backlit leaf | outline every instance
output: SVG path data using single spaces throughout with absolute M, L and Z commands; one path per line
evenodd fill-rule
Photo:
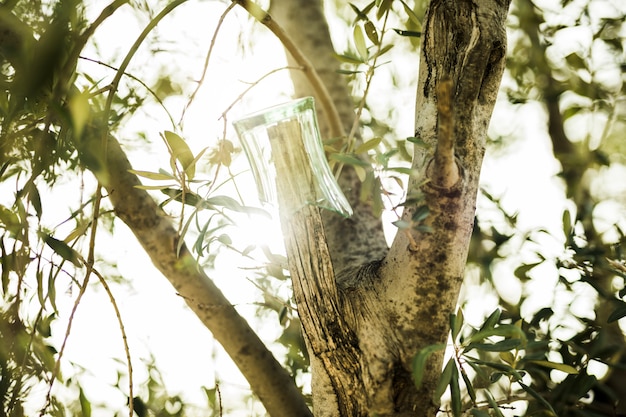
M 163 135 L 167 143 L 172 158 L 179 161 L 184 171 L 186 171 L 191 166 L 194 159 L 193 153 L 191 151 L 185 140 L 175 133 L 170 131 L 165 131 Z M 188 175 L 191 173 L 187 172 L 186 173 L 191 179 L 195 175 Z M 192 168 L 191 174 L 195 173 Z
M 529 362 L 551 369 L 559 370 L 568 374 L 577 374 L 580 372 L 572 366 L 560 363 L 550 361 L 540 360 L 534 360 Z
M 64 242 L 55 238 L 44 232 L 40 232 L 40 235 L 43 241 L 56 253 L 66 260 L 69 261 L 77 267 L 81 267 L 80 255 L 72 248 Z
M 359 55 L 363 60 L 367 60 L 368 56 L 368 50 L 365 42 L 365 38 L 362 27 L 358 24 L 354 26 L 353 33 L 353 41 L 356 49 Z

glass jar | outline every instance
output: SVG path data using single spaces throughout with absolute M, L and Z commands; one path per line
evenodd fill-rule
M 260 111 L 233 123 L 251 167 L 252 173 L 256 182 L 259 198 L 262 202 L 276 205 L 280 204 L 283 210 L 287 204 L 293 210 L 298 210 L 303 204 L 313 205 L 333 211 L 345 217 L 352 216 L 352 209 L 337 183 L 327 162 L 320 136 L 313 97 L 306 97 Z M 286 195 L 278 196 L 277 190 Z

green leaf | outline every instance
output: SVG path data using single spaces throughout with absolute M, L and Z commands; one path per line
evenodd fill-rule
M 579 55 L 575 52 L 573 52 L 566 56 L 565 59 L 568 65 L 574 69 L 577 70 L 586 69 L 587 67 L 585 60 Z
M 616 321 L 626 316 L 626 303 L 622 302 L 620 302 L 618 307 L 610 314 L 607 320 L 607 323 L 611 323 Z
M 48 281 L 48 299 L 55 313 L 58 313 L 58 309 L 56 303 L 56 294 L 55 279 L 55 275 L 53 272 L 53 268 L 49 268 Z
M 42 213 L 42 207 L 40 195 L 36 187 L 33 183 L 29 183 L 27 190 L 28 199 L 32 206 L 35 210 L 37 216 L 40 220 Z
M 378 5 L 378 8 L 376 16 L 379 21 L 387 12 L 388 12 L 391 7 L 393 0 L 381 0 Z
M 437 385 L 433 393 L 433 397 L 432 399 L 435 404 L 441 404 L 441 397 L 445 391 L 447 386 L 451 384 L 451 380 L 453 375 L 453 370 L 456 370 L 456 364 L 454 358 L 450 358 L 447 363 L 441 375 Z
M 0 204 L 0 221 L 4 226 L 5 229 L 9 231 L 13 234 L 18 234 L 21 228 L 21 224 L 18 216 L 11 210 Z
M 262 209 L 254 207 L 245 206 L 241 205 L 238 201 L 230 197 L 226 196 L 215 196 L 204 200 L 205 206 L 206 204 L 209 208 L 213 208 L 216 206 L 223 207 L 232 211 L 250 214 L 261 215 L 265 217 L 270 218 L 270 214 L 266 211 Z
M 64 242 L 53 237 L 46 233 L 40 231 L 40 236 L 45 243 L 56 253 L 64 259 L 72 263 L 77 267 L 81 267 L 80 255 L 72 248 Z
M 358 24 L 354 26 L 353 33 L 353 41 L 356 49 L 360 57 L 365 61 L 367 60 L 369 55 L 367 47 L 365 41 L 365 36 L 363 32 L 363 28 Z
M 562 221 L 564 234 L 568 242 L 571 236 L 573 231 L 571 215 L 570 211 L 566 209 L 563 213 L 562 217 Z
M 82 417 L 91 417 L 91 404 L 87 398 L 86 397 L 82 388 L 80 388 L 79 393 L 79 401 L 81 409 L 81 413 Z
M 459 379 L 458 370 L 455 362 L 452 368 L 452 373 L 450 379 L 451 406 L 454 417 L 461 417 L 462 411 L 461 392 L 460 394 Z
M 565 364 L 550 361 L 540 360 L 532 360 L 528 362 L 552 369 L 555 369 L 564 372 L 568 374 L 577 374 L 580 372 L 572 366 Z
M 152 180 L 160 181 L 165 180 L 174 180 L 175 178 L 173 175 L 164 173 L 157 173 L 148 171 L 134 170 L 128 170 L 128 172 L 138 176 Z
M 409 19 L 416 27 L 420 32 L 422 29 L 422 24 L 420 20 L 413 10 L 413 9 L 408 6 L 405 2 L 404 0 L 400 0 L 405 12 L 409 18 Z
M 515 355 L 509 351 L 499 352 L 499 356 L 501 360 L 509 365 L 513 366 L 514 365 L 516 360 Z
M 398 220 L 391 223 L 399 229 L 402 230 L 406 230 L 411 228 L 412 224 L 411 222 L 408 222 L 404 220 Z
M 529 394 L 545 407 L 547 409 L 551 412 L 553 416 L 557 416 L 557 414 L 549 402 L 533 389 L 525 384 L 518 380 L 519 381 L 515 381 L 521 386 L 521 388 Z
M 170 131 L 165 131 L 163 136 L 166 141 L 172 158 L 179 161 L 186 174 L 191 178 L 195 175 L 189 175 L 190 173 L 186 170 L 191 166 L 194 159 L 193 153 L 191 151 L 185 140 L 175 133 Z M 194 169 L 192 169 L 191 174 L 195 173 Z
M 351 3 L 349 3 L 349 7 L 350 6 L 357 16 L 357 21 L 360 20 L 367 20 L 368 18 L 366 14 L 366 12 L 361 11 L 358 7 Z
M 485 321 L 481 327 L 479 331 L 481 331 L 495 327 L 499 320 L 501 315 L 501 311 L 498 307 L 498 309 L 495 309 Z
M 221 234 L 217 239 L 219 242 L 225 245 L 232 245 L 232 240 L 230 236 L 226 234 Z
M 464 323 L 464 317 L 462 309 L 458 307 L 457 314 L 450 314 L 450 324 L 452 339 L 453 341 L 456 340 L 459 333 Z
M 415 37 L 420 38 L 423 32 L 405 30 L 399 29 L 394 28 L 393 30 L 399 35 L 401 36 L 410 37 Z
M 364 29 L 367 36 L 374 45 L 378 45 L 379 43 L 379 39 L 377 30 L 375 26 L 372 22 L 368 20 L 364 24 Z
M 504 417 L 498 405 L 489 391 L 485 391 L 485 395 L 487 398 L 489 404 L 497 417 Z
M 351 154 L 339 153 L 334 153 L 330 155 L 330 159 L 349 165 L 356 166 L 361 166 L 365 167 L 370 165 L 366 162 L 361 160 L 355 156 Z
M 475 417 L 490 417 L 490 414 L 487 412 L 486 411 L 474 408 L 470 410 L 470 414 Z
M 446 346 L 445 344 L 434 344 L 421 349 L 413 359 L 413 376 L 416 387 L 420 389 L 422 382 L 426 363 L 429 357 L 435 352 L 444 350 Z
M 471 344 L 476 343 L 485 339 L 492 336 L 499 336 L 509 338 L 520 339 L 522 344 L 526 343 L 527 339 L 522 329 L 517 326 L 512 324 L 502 325 L 494 328 L 488 328 L 484 330 L 478 332 L 471 336 L 468 341 Z
M 377 137 L 363 143 L 355 149 L 355 154 L 360 154 L 368 152 L 370 150 L 374 149 L 382 142 L 382 138 L 378 137 Z
M 544 261 L 540 261 L 535 263 L 522 265 L 515 269 L 514 274 L 516 277 L 523 281 L 526 281 L 531 278 L 528 276 L 528 272 L 543 262 Z
M 472 343 L 468 346 L 466 350 L 469 351 L 473 349 L 476 349 L 480 351 L 493 352 L 505 352 L 514 349 L 518 348 L 523 345 L 523 341 L 519 339 L 506 339 L 495 343 Z
M 184 192 L 182 189 L 172 188 L 163 188 L 159 190 L 164 194 L 168 196 L 172 199 L 178 202 L 183 203 L 190 206 L 200 208 L 204 208 L 204 201 L 201 196 L 188 190 Z
M 471 381 L 469 379 L 466 372 L 461 372 L 461 375 L 468 393 L 473 403 L 477 402 L 476 401 L 476 393 L 473 386 Z
M 429 148 L 429 145 L 420 138 L 418 137 L 407 137 L 407 139 L 406 140 L 420 147 L 427 148 Z
M 427 205 L 422 205 L 418 207 L 417 207 L 415 211 L 412 216 L 412 221 L 416 223 L 418 223 L 426 219 L 430 213 L 429 209 Z
M 350 54 L 335 54 L 335 57 L 341 62 L 351 64 L 361 64 L 365 62 L 360 58 Z

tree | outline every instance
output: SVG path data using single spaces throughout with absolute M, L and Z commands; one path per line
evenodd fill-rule
M 560 161 L 567 195 L 576 205 L 575 216 L 564 211 L 564 250 L 574 255 L 548 259 L 538 250 L 539 261 L 520 264 L 515 274 L 525 280 L 535 267 L 551 262 L 578 275 L 575 282 L 592 286 L 600 300 L 588 327 L 577 332 L 568 340 L 554 339 L 550 308 L 522 315 L 523 297 L 516 305 L 500 299 L 505 311 L 492 313 L 477 330 L 464 326 L 461 310 L 455 313 L 468 254 L 488 278 L 513 232 L 473 223 L 489 123 L 506 63 L 505 23 L 510 2 L 502 0 L 476 2 L 433 0 L 420 20 L 420 3 L 413 10 L 403 1 L 384 1 L 353 7 L 355 54 L 339 57 L 365 68 L 366 88 L 358 112 L 364 109 L 373 72 L 388 49 L 383 42 L 390 14 L 400 14 L 408 27 L 396 32 L 421 39 L 416 126 L 411 167 L 403 171 L 409 178 L 395 240 L 387 250 L 380 217 L 382 184 L 372 165 L 386 166 L 392 152 L 371 161 L 381 140 L 360 139 L 344 75 L 340 74 L 320 2 L 274 1 L 269 15 L 247 0 L 240 0 L 227 7 L 240 6 L 280 37 L 291 56 L 296 95 L 316 95 L 324 138 L 336 138 L 328 144 L 329 156 L 343 166 L 339 180 L 356 214 L 348 220 L 310 205 L 293 216 L 282 216 L 294 292 L 313 371 L 313 408 L 315 415 L 436 415 L 442 393 L 449 386 L 451 413 L 486 415 L 485 408 L 500 416 L 499 406 L 520 399 L 528 401 L 528 414 L 542 410 L 563 416 L 582 406 L 580 400 L 593 391 L 594 401 L 583 413 L 622 407 L 612 378 L 618 377 L 625 338 L 615 322 L 625 315 L 623 291 L 612 283 L 625 277 L 620 249 L 624 234 L 616 221 L 617 240 L 601 236 L 594 221 L 592 190 L 580 185 L 580 179 L 598 164 L 611 165 L 604 152 L 571 142 L 564 131 L 565 119 L 584 112 L 613 114 L 613 120 L 623 121 L 616 104 L 624 89 L 599 80 L 587 81 L 581 72 L 591 74 L 596 57 L 573 53 L 561 69 L 549 61 L 546 47 L 552 33 L 540 28 L 542 10 L 527 1 L 516 2 L 513 13 L 520 30 L 508 66 L 517 88 L 508 91 L 512 102 L 533 99 L 533 79 L 545 80 L 542 92 L 555 157 Z M 19 415 L 22 394 L 33 378 L 54 383 L 59 365 L 46 341 L 50 321 L 54 319 L 55 277 L 68 268 L 80 289 L 77 305 L 93 274 L 106 286 L 107 281 L 95 265 L 95 238 L 101 224 L 112 214 L 126 223 L 160 271 L 231 356 L 270 415 L 310 415 L 309 408 L 294 381 L 199 265 L 198 259 L 210 244 L 209 219 L 191 251 L 182 239 L 200 209 L 217 213 L 215 231 L 226 210 L 251 211 L 232 198 L 199 194 L 193 183 L 198 159 L 176 132 L 163 133 L 171 158 L 171 173 L 134 172 L 115 134 L 135 96 L 130 92 L 119 109 L 115 101 L 128 65 L 150 32 L 185 0 L 169 2 L 152 17 L 104 89 L 87 76 L 90 86 L 82 92 L 75 75 L 80 53 L 101 24 L 128 2 L 115 0 L 89 24 L 80 13 L 80 1 L 55 2 L 50 15 L 38 6 L 6 1 L 0 13 L 3 31 L 0 47 L 4 60 L 2 182 L 15 178 L 17 191 L 11 207 L 0 206 L 2 231 L 3 338 L 13 341 L 2 357 L 3 380 L 3 399 L 8 415 Z M 77 230 L 63 240 L 39 223 L 35 236 L 28 219 L 42 217 L 41 185 L 55 183 L 60 169 L 91 172 L 99 182 L 94 193 L 73 216 Z M 171 200 L 190 207 L 194 214 L 174 224 L 137 177 L 175 182 L 176 187 L 156 187 Z M 592 36 L 614 53 L 624 47 L 617 5 Z M 32 323 L 23 317 L 24 286 L 33 270 L 40 309 Z M 609 364 L 615 370 L 602 382 L 586 371 L 591 359 Z M 230 156 L 229 143 L 224 137 L 211 157 L 217 172 Z M 591 99 L 593 106 L 569 105 L 561 99 L 568 90 Z M 453 358 L 443 367 L 443 349 L 452 330 Z M 545 369 L 565 371 L 569 376 L 557 383 Z M 575 24 L 582 26 L 586 15 L 594 18 L 590 1 Z M 62 259 L 59 263 L 46 260 L 45 247 Z M 130 386 L 130 405 L 140 414 L 141 401 L 135 400 Z M 73 246 L 81 235 L 88 243 L 84 252 Z M 512 230 L 517 218 L 501 210 Z M 62 405 L 51 396 L 51 408 L 61 414 Z M 561 284 L 567 291 L 575 285 L 563 277 Z M 468 398 L 463 400 L 459 380 L 463 381 Z M 559 352 L 562 362 L 551 360 L 553 352 Z M 608 127 L 601 138 L 611 143 Z M 405 142 L 390 145 L 406 151 Z M 505 385 L 501 397 L 491 394 Z M 531 52 L 520 55 L 519 44 Z M 87 406 L 81 391 L 83 414 Z

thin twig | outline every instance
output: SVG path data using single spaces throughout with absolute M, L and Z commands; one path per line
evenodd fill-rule
M 294 59 L 301 67 L 311 86 L 316 93 L 319 100 L 319 104 L 324 110 L 327 115 L 328 119 L 331 137 L 344 137 L 346 136 L 341 119 L 330 95 L 319 75 L 312 64 L 308 59 L 293 42 L 283 29 L 277 24 L 269 14 L 253 2 L 249 0 L 231 0 L 243 8 L 258 21 L 268 28 L 281 42 L 284 48 L 291 54 Z
M 93 268 L 93 272 L 98 278 L 108 296 L 115 311 L 122 337 L 127 362 L 127 366 L 129 378 L 129 417 L 133 417 L 134 413 L 134 409 L 133 400 L 134 396 L 133 391 L 133 371 L 129 346 L 124 324 L 122 319 L 121 314 L 114 296 L 113 295 L 110 288 L 101 273 Z
M 185 115 L 187 110 L 192 104 L 197 94 L 201 88 L 205 80 L 208 69 L 210 58 L 220 29 L 228 13 L 235 7 L 236 3 L 231 3 L 221 15 L 216 28 L 212 37 L 209 48 L 205 60 L 202 74 L 200 79 L 197 83 L 197 85 L 195 89 L 191 95 L 187 103 L 183 109 L 179 123 L 182 126 Z
M 77 309 L 86 291 L 90 277 L 93 271 L 94 260 L 95 244 L 99 214 L 99 210 L 102 197 L 101 191 L 102 187 L 99 183 L 96 192 L 96 196 L 94 203 L 92 226 L 90 235 L 89 250 L 86 266 L 86 273 L 78 295 L 74 303 L 68 322 L 65 334 L 51 378 L 49 383 L 44 406 L 40 412 L 40 417 L 44 416 L 46 410 L 50 404 L 52 389 L 57 376 L 60 371 L 61 360 L 65 350 L 69 337 Z

